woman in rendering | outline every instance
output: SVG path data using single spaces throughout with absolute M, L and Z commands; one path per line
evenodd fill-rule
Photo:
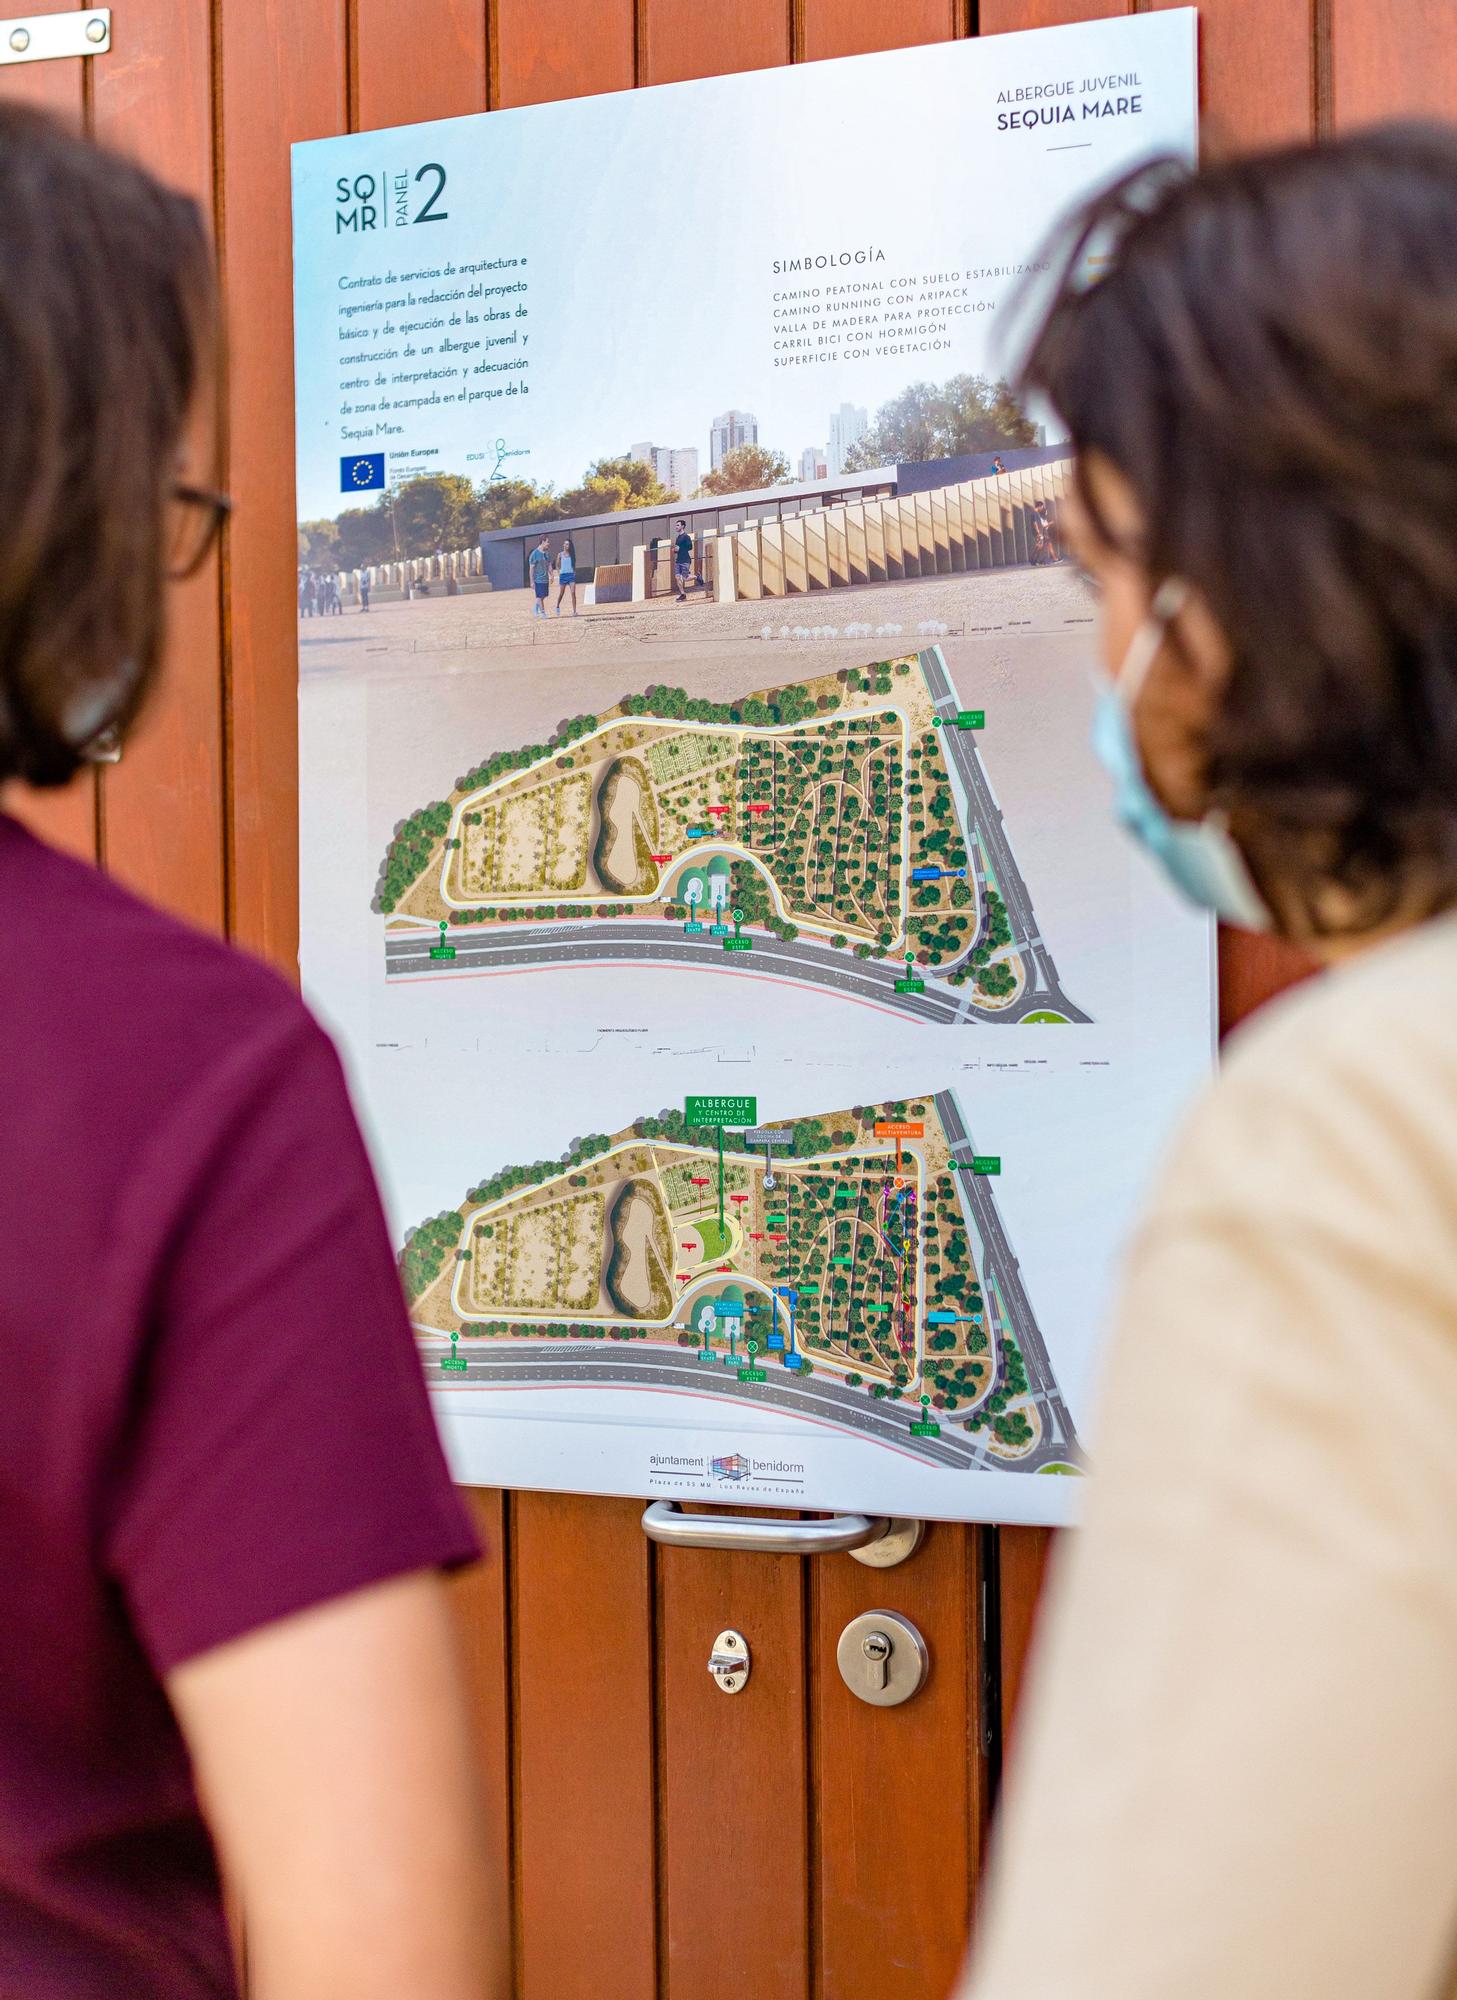
M 1064 1540 L 1019 1733 L 969 1995 L 976 2000 L 1428 2000 L 1457 1991 L 1457 750 L 1457 136 L 1413 126 L 1221 165 L 1195 177 L 1149 172 L 1094 205 L 1030 362 L 1030 384 L 1057 407 L 1079 454 L 1064 524 L 1101 593 L 1101 645 L 1109 677 L 1095 737 L 1123 820 L 1189 896 L 1231 922 L 1297 939 L 1326 969 L 1245 1029 L 1170 1160 L 1132 1254 L 1103 1400 L 1085 1525 Z M 1106 255 L 1105 276 L 1080 285 L 1089 239 Z
M 440 1458 L 379 1205 L 333 1052 L 291 991 L 270 972 L 160 914 L 0 817 L 0 1805 L 0 1992 L 9 2000 L 216 2000 L 235 1993 L 218 1864 L 244 1913 L 254 1990 L 260 1995 L 475 2000 L 492 1993 L 495 1933 L 467 1711 L 440 1569 L 470 1558 L 475 1541 Z M 140 711 L 161 657 L 165 577 L 199 565 L 227 503 L 184 465 L 193 405 L 214 374 L 215 310 L 204 223 L 194 204 L 38 115 L 0 104 L 0 781 L 62 786 Z
M 572 537 L 568 536 L 563 539 L 557 558 L 558 593 L 555 608 L 555 615 L 560 616 L 564 596 L 570 591 L 572 615 L 578 616 L 575 554 L 575 547 Z

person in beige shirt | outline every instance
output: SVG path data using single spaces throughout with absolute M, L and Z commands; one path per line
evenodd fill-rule
M 1084 1524 L 1062 1542 L 1013 1752 L 966 2000 L 1435 2000 L 1457 1989 L 1457 913 L 1457 136 L 1409 126 L 1180 176 L 1147 173 L 1096 203 L 1068 260 L 1076 273 L 1093 238 L 1108 259 L 1096 284 L 1065 283 L 1038 338 L 1028 377 L 1057 407 L 1080 452 L 1070 536 L 1102 592 L 1102 650 L 1111 674 L 1096 737 L 1123 819 L 1191 895 L 1230 919 L 1300 939 L 1326 968 L 1234 1036 L 1223 1073 L 1182 1132 L 1132 1249 L 1101 1397 Z

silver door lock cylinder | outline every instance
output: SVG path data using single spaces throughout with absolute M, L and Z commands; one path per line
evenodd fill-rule
M 875 1609 L 852 1620 L 845 1628 L 837 1646 L 837 1662 L 842 1679 L 853 1694 L 870 1705 L 896 1706 L 911 1698 L 923 1684 L 930 1664 L 926 1647 L 917 1629 L 898 1613 Z
M 732 1695 L 740 1692 L 746 1684 L 751 1670 L 751 1660 L 747 1641 L 737 1630 L 725 1629 L 715 1639 L 707 1668 L 722 1692 Z

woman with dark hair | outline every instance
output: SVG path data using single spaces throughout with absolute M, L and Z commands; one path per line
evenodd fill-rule
M 332 1049 L 274 974 L 150 909 L 93 870 L 51 851 L 0 812 L 0 1371 L 0 1992 L 9 2000 L 215 2000 L 235 1993 L 218 1862 L 244 1914 L 255 1992 L 282 2000 L 482 2000 L 492 1986 L 493 1934 L 471 1736 L 440 1569 L 470 1559 L 476 1544 L 440 1457 L 376 1194 Z M 162 654 L 166 578 L 198 567 L 229 503 L 183 467 L 195 404 L 211 389 L 216 315 L 205 229 L 195 205 L 38 115 L 0 104 L 0 778 L 58 787 L 126 732 L 142 708 Z
M 1033 1668 L 968 1995 L 983 2000 L 1432 2000 L 1457 1990 L 1457 622 L 1457 135 L 1395 127 L 1184 175 L 1146 172 L 1093 206 L 1032 355 L 1028 380 L 1060 413 L 1079 454 L 1063 526 L 1101 593 L 1101 648 L 1109 675 L 1095 730 L 1121 818 L 1191 898 L 1231 922 L 1297 939 L 1326 969 L 1236 1036 L 1224 1072 L 1183 1133 L 1132 1252 L 1106 1383 L 1085 1523 L 1063 1544 Z M 1104 274 L 1083 284 L 1091 246 Z

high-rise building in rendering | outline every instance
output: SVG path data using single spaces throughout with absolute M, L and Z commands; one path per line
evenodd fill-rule
M 800 456 L 798 469 L 801 482 L 812 482 L 824 479 L 829 476 L 826 455 L 818 445 L 811 445 L 804 448 Z
M 710 436 L 710 467 L 717 470 L 728 452 L 744 445 L 758 443 L 757 420 L 753 413 L 732 409 L 722 413 L 713 420 Z
M 663 447 L 644 441 L 631 445 L 628 455 L 649 465 L 661 485 L 685 499 L 693 495 L 699 485 L 699 453 L 696 447 Z
M 837 477 L 845 470 L 845 460 L 851 449 L 865 434 L 869 428 L 868 411 L 844 401 L 829 418 L 829 442 L 826 456 L 830 477 Z

